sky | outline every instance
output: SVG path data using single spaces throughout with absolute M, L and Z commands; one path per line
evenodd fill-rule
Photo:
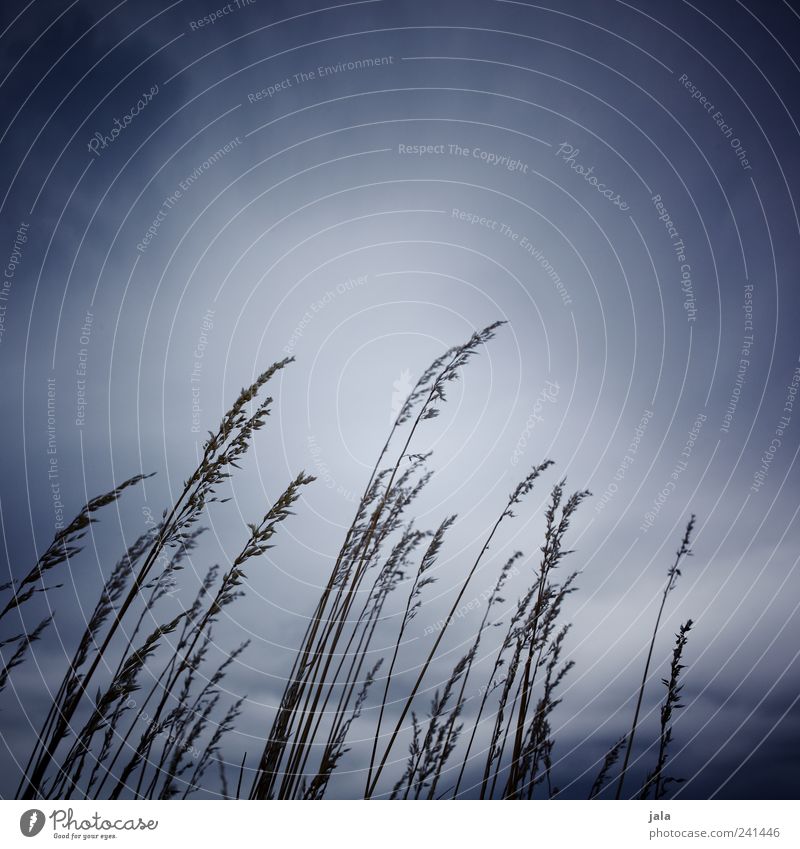
M 113 557 L 168 505 L 195 464 L 203 441 L 241 387 L 277 358 L 296 358 L 270 389 L 275 406 L 240 473 L 227 485 L 231 501 L 208 510 L 206 539 L 183 576 L 190 594 L 209 564 L 229 558 L 251 523 L 302 468 L 317 477 L 218 633 L 220 644 L 254 640 L 226 680 L 230 695 L 247 695 L 242 720 L 226 749 L 233 764 L 263 736 L 303 631 L 381 445 L 407 391 L 435 356 L 497 319 L 507 322 L 452 386 L 440 417 L 424 424 L 417 449 L 430 451 L 435 475 L 415 509 L 423 528 L 458 514 L 408 648 L 404 675 L 425 651 L 424 626 L 438 620 L 518 479 L 546 457 L 556 462 L 493 546 L 469 591 L 479 598 L 511 551 L 523 550 L 526 564 L 506 593 L 509 611 L 536 563 L 549 487 L 564 476 L 570 488 L 591 490 L 570 531 L 570 565 L 582 574 L 566 611 L 572 623 L 564 659 L 575 661 L 554 719 L 556 780 L 564 796 L 585 797 L 602 754 L 629 726 L 647 645 L 669 567 L 691 513 L 697 516 L 692 552 L 665 610 L 642 726 L 655 731 L 669 653 L 680 622 L 695 620 L 684 658 L 684 708 L 675 724 L 672 765 L 678 798 L 798 798 L 800 604 L 798 254 L 800 7 L 796 2 L 564 0 L 542 4 L 509 0 L 234 2 L 33 1 L 4 3 L 0 12 L 0 205 L 0 377 L 3 398 L 0 503 L 3 574 L 25 575 L 61 523 L 92 496 L 141 471 L 155 473 L 100 521 L 55 599 L 55 640 L 40 643 L 2 706 L 4 796 L 42 705 L 42 686 L 63 673 L 63 646 L 75 640 Z M 360 792 L 359 760 L 375 720 L 369 707 L 353 729 L 349 766 L 330 788 L 343 798 Z M 456 623 L 426 684 L 426 698 L 446 678 L 478 612 Z M 641 745 L 633 767 L 643 774 L 652 755 Z

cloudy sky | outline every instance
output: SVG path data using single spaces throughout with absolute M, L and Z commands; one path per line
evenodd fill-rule
M 0 365 L 3 399 L 0 498 L 3 570 L 21 576 L 46 546 L 59 519 L 73 515 L 88 497 L 141 470 L 159 472 L 102 524 L 55 600 L 58 644 L 73 640 L 113 556 L 143 528 L 147 509 L 157 516 L 192 469 L 203 439 L 242 385 L 277 358 L 297 358 L 273 389 L 275 408 L 224 505 L 208 513 L 208 540 L 184 576 L 191 589 L 207 566 L 236 550 L 246 526 L 301 468 L 318 476 L 220 632 L 221 641 L 255 640 L 227 681 L 232 694 L 248 694 L 241 726 L 228 743 L 233 763 L 264 733 L 305 625 L 394 414 L 430 360 L 495 319 L 509 322 L 454 384 L 441 417 L 426 423 L 417 449 L 432 449 L 433 479 L 417 508 L 420 525 L 433 528 L 450 512 L 459 516 L 437 567 L 439 580 L 419 615 L 420 630 L 438 619 L 517 480 L 545 457 L 557 464 L 507 526 L 473 585 L 476 595 L 492 584 L 499 564 L 517 547 L 531 558 L 506 595 L 509 609 L 536 561 L 548 488 L 561 477 L 592 492 L 571 529 L 572 567 L 583 571 L 567 612 L 572 623 L 566 658 L 576 661 L 554 718 L 556 780 L 566 796 L 585 796 L 603 753 L 627 728 L 664 579 L 690 513 L 698 515 L 693 553 L 667 606 L 643 721 L 654 732 L 666 663 L 678 625 L 696 620 L 685 655 L 685 708 L 675 726 L 673 773 L 684 778 L 679 797 L 798 797 L 800 595 L 797 455 L 800 447 L 798 307 L 800 6 L 794 2 L 628 2 L 474 0 L 242 1 L 229 4 L 33 0 L 3 3 L 1 15 Z M 41 704 L 41 680 L 64 671 L 53 643 L 44 643 L 2 708 L 4 793 Z M 374 718 L 368 710 L 355 732 L 352 769 L 331 788 L 342 797 L 359 792 L 358 755 Z M 447 677 L 469 622 L 454 627 L 426 688 Z

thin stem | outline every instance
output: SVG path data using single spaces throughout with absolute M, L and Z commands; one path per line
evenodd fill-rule
M 624 758 L 618 781 L 615 798 L 620 800 L 632 750 L 635 734 L 638 724 L 643 697 L 658 631 L 668 595 L 674 588 L 677 578 L 680 574 L 679 565 L 682 559 L 691 554 L 690 539 L 695 522 L 695 517 L 693 513 L 688 523 L 685 534 L 673 565 L 668 572 L 668 580 L 664 590 L 652 634 L 639 690 L 631 729 L 628 735 Z

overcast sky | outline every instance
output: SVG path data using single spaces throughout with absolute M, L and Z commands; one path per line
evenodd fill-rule
M 585 796 L 598 758 L 626 729 L 665 575 L 690 513 L 698 514 L 693 553 L 668 604 L 644 711 L 652 733 L 673 635 L 682 620 L 696 619 L 685 654 L 685 709 L 676 724 L 672 773 L 684 777 L 680 797 L 796 797 L 800 620 L 798 456 L 800 432 L 798 312 L 800 7 L 794 2 L 492 2 L 485 0 L 322 2 L 175 2 L 5 2 L 0 13 L 2 58 L 0 372 L 2 395 L 2 567 L 20 576 L 48 544 L 57 521 L 54 481 L 69 519 L 88 497 L 141 470 L 159 475 L 119 502 L 55 603 L 59 638 L 69 644 L 115 554 L 144 527 L 144 507 L 158 514 L 192 468 L 204 435 L 252 375 L 288 353 L 297 359 L 273 388 L 275 411 L 231 489 L 235 499 L 208 514 L 209 539 L 184 576 L 190 590 L 209 564 L 230 555 L 266 504 L 302 468 L 318 476 L 218 636 L 232 645 L 246 632 L 255 642 L 227 680 L 232 694 L 248 694 L 241 730 L 228 742 L 233 763 L 264 732 L 306 621 L 399 402 L 430 360 L 498 318 L 509 322 L 453 386 L 441 418 L 425 423 L 417 449 L 433 449 L 434 478 L 418 507 L 419 526 L 434 527 L 449 513 L 459 513 L 417 625 L 436 622 L 518 478 L 547 456 L 557 464 L 506 527 L 474 584 L 475 596 L 492 584 L 499 564 L 517 547 L 530 557 L 506 595 L 510 609 L 535 563 L 548 489 L 561 476 L 593 493 L 573 525 L 571 566 L 583 572 L 566 611 L 573 624 L 565 657 L 575 661 L 554 720 L 556 781 L 566 795 Z M 6 741 L 17 740 L 41 705 L 35 667 L 6 700 L 0 720 Z M 430 688 L 449 674 L 471 619 L 453 629 Z M 57 653 L 41 643 L 41 675 L 61 674 Z M 374 721 L 369 710 L 354 731 L 354 758 Z M 342 776 L 331 790 L 342 797 L 358 792 L 361 780 Z

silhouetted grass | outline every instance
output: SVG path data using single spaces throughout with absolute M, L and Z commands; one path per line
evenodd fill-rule
M 468 648 L 430 698 L 432 667 L 441 667 L 443 643 L 479 569 L 553 461 L 533 465 L 512 490 L 448 598 L 447 610 L 422 653 L 408 634 L 424 609 L 426 590 L 435 580 L 434 567 L 458 517 L 449 515 L 434 529 L 417 529 L 412 513 L 415 501 L 433 476 L 423 445 L 425 422 L 439 415 L 449 385 L 502 327 L 497 321 L 444 353 L 424 372 L 400 410 L 375 463 L 298 648 L 278 707 L 264 718 L 264 739 L 248 777 L 245 755 L 235 775 L 235 798 L 323 799 L 349 749 L 348 738 L 356 722 L 365 741 L 350 769 L 363 769 L 363 798 L 453 798 L 474 793 L 483 798 L 525 799 L 558 795 L 553 769 L 555 739 L 550 721 L 573 661 L 563 661 L 570 625 L 562 621 L 564 601 L 576 590 L 577 570 L 560 575 L 571 523 L 589 491 L 567 494 L 565 479 L 552 486 L 536 563 L 517 550 L 500 567 Z M 224 753 L 226 735 L 236 730 L 245 697 L 230 702 L 221 683 L 250 641 L 243 642 L 211 666 L 212 633 L 221 611 L 244 594 L 244 567 L 271 549 L 311 477 L 300 472 L 254 525 L 226 572 L 210 568 L 187 609 L 181 608 L 170 590 L 181 582 L 184 558 L 199 545 L 202 515 L 221 498 L 218 489 L 239 465 L 268 416 L 273 399 L 258 400 L 264 385 L 291 360 L 276 362 L 242 393 L 204 444 L 201 460 L 161 519 L 131 544 L 110 572 L 35 739 L 17 790 L 21 798 L 185 798 L 197 792 L 231 797 Z M 10 596 L 0 609 L 0 618 L 22 609 L 36 594 L 51 594 L 59 588 L 44 581 L 80 555 L 80 540 L 98 512 L 144 478 L 139 474 L 86 505 L 23 579 L 0 588 Z M 622 752 L 616 795 L 622 794 L 663 612 L 688 550 L 695 517 L 691 518 L 665 587 L 654 626 L 630 731 L 608 751 L 589 795 L 601 795 Z M 681 707 L 679 679 L 690 620 L 681 628 L 672 658 L 658 740 L 658 759 L 638 793 L 662 799 L 672 778 L 665 777 L 673 711 Z M 48 619 L 1 640 L 0 692 L 50 623 Z M 498 611 L 512 570 L 530 569 L 529 585 L 506 619 Z M 398 593 L 399 616 L 386 616 L 386 606 Z M 409 747 L 401 773 L 396 766 L 400 745 Z M 419 701 L 431 700 L 425 719 L 419 717 Z M 376 657 L 376 633 L 389 650 Z M 479 668 L 486 679 L 480 689 L 472 682 Z M 473 719 L 465 709 L 473 698 L 478 705 Z M 491 638 L 495 627 L 505 629 L 498 644 Z

